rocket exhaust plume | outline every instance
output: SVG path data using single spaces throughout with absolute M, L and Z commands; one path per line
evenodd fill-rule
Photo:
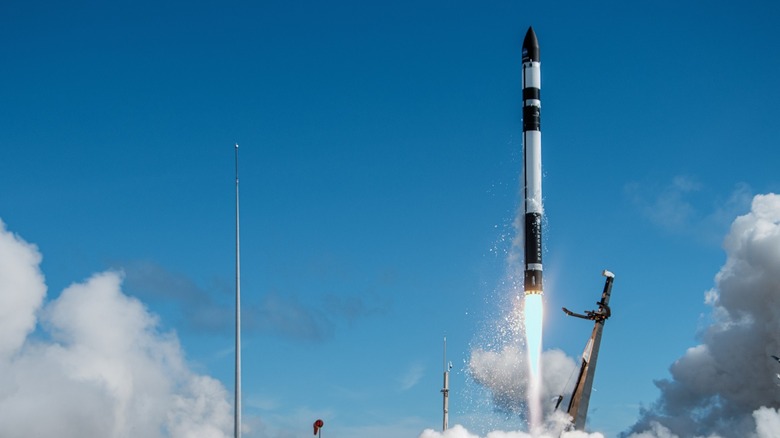
M 528 393 L 529 421 L 529 428 L 531 432 L 538 429 L 542 423 L 540 392 L 541 388 L 540 361 L 542 346 L 543 310 L 542 219 L 543 213 L 542 198 L 541 139 L 540 116 L 541 108 L 540 91 L 541 85 L 539 44 L 533 28 L 529 27 L 524 39 L 522 47 L 523 146 L 524 150 L 523 160 L 524 242 L 524 320 L 530 372 L 530 385 Z
M 529 411 L 529 423 L 530 431 L 533 431 L 542 424 L 541 387 L 541 370 L 540 368 L 542 347 L 543 305 L 541 295 L 537 294 L 526 294 L 524 302 L 524 318 L 526 334 L 526 344 L 528 352 L 529 380 L 529 385 L 527 394 Z

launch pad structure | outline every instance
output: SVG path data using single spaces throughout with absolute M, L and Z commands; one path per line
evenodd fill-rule
M 612 272 L 605 270 L 601 273 L 606 279 L 601 298 L 597 303 L 598 309 L 580 314 L 571 311 L 566 308 L 562 309 L 567 315 L 594 321 L 594 328 L 582 356 L 577 380 L 568 405 L 567 412 L 572 420 L 572 429 L 584 431 L 589 403 L 590 399 L 605 321 L 610 317 L 612 313 L 609 304 L 614 276 Z M 558 408 L 563 399 L 561 394 L 555 407 Z

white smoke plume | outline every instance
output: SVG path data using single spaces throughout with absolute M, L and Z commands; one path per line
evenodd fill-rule
M 473 351 L 469 363 L 469 374 L 475 381 L 489 390 L 492 396 L 493 405 L 499 410 L 525 416 L 524 404 L 526 399 L 530 383 L 526 351 L 519 345 L 509 345 L 504 347 L 499 351 L 487 351 L 479 349 Z M 543 404 L 543 413 L 545 418 L 551 415 L 555 406 L 553 399 L 561 394 L 577 366 L 574 361 L 561 351 L 556 349 L 542 352 L 541 361 L 542 376 L 541 393 L 541 399 L 549 402 Z
M 522 294 L 524 273 L 522 260 L 524 244 L 523 239 L 523 210 L 521 206 L 515 216 L 512 226 L 514 232 L 506 257 L 505 277 L 498 298 L 502 308 L 507 309 L 506 313 L 492 324 L 479 344 L 487 346 L 474 348 L 468 361 L 468 375 L 477 383 L 489 391 L 493 408 L 499 412 L 510 414 L 529 421 L 529 410 L 528 403 L 531 381 L 528 352 L 526 347 L 525 330 L 523 317 L 525 301 Z M 576 368 L 575 361 L 560 350 L 555 349 L 541 352 L 540 367 L 541 383 L 539 399 L 541 400 L 542 415 L 548 430 L 550 422 L 556 423 L 559 418 L 555 409 L 557 397 L 563 393 Z M 495 431 L 487 436 L 495 438 L 500 435 L 490 435 L 503 432 Z M 519 436 L 529 436 L 521 432 L 510 432 L 524 434 Z M 562 421 L 568 424 L 568 418 Z
M 532 434 L 521 431 L 496 431 L 488 432 L 484 438 L 605 438 L 601 433 L 588 433 L 581 431 L 563 431 L 569 424 L 568 419 L 563 416 L 566 414 L 556 413 L 548 418 L 541 432 Z M 470 432 L 461 425 L 456 425 L 443 432 L 430 429 L 426 429 L 418 438 L 482 438 Z
M 776 375 L 780 370 L 780 365 L 771 355 L 780 356 L 780 196 L 775 194 L 754 196 L 750 213 L 735 219 L 724 242 L 727 260 L 715 277 L 715 287 L 706 294 L 705 302 L 712 307 L 712 322 L 701 334 L 701 344 L 691 348 L 670 367 L 671 378 L 655 382 L 662 394 L 650 408 L 644 410 L 639 421 L 624 435 L 632 438 L 717 436 L 723 438 L 752 437 L 777 437 L 780 430 L 780 389 Z
M 157 318 L 148 311 L 141 302 L 124 294 L 121 289 L 122 275 L 116 272 L 98 273 L 84 282 L 71 285 L 54 300 L 44 304 L 46 288 L 40 268 L 41 256 L 37 248 L 7 230 L 0 220 L 0 366 L 0 436 L 9 438 L 55 436 L 59 438 L 103 437 L 118 438 L 143 437 L 189 437 L 224 438 L 232 428 L 232 415 L 227 392 L 219 381 L 190 371 L 176 335 L 159 331 Z

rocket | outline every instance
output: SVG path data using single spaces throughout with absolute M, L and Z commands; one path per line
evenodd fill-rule
M 542 221 L 543 215 L 542 192 L 541 141 L 540 114 L 541 105 L 540 94 L 541 83 L 540 68 L 540 51 L 538 41 L 533 28 L 529 27 L 524 39 L 522 47 L 522 91 L 523 107 L 522 114 L 524 155 L 523 160 L 524 225 L 524 294 L 543 294 L 542 235 Z

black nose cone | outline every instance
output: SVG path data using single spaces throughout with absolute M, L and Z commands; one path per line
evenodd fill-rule
M 529 27 L 524 39 L 522 49 L 522 62 L 540 62 L 540 51 L 538 41 L 535 33 L 532 27 Z

